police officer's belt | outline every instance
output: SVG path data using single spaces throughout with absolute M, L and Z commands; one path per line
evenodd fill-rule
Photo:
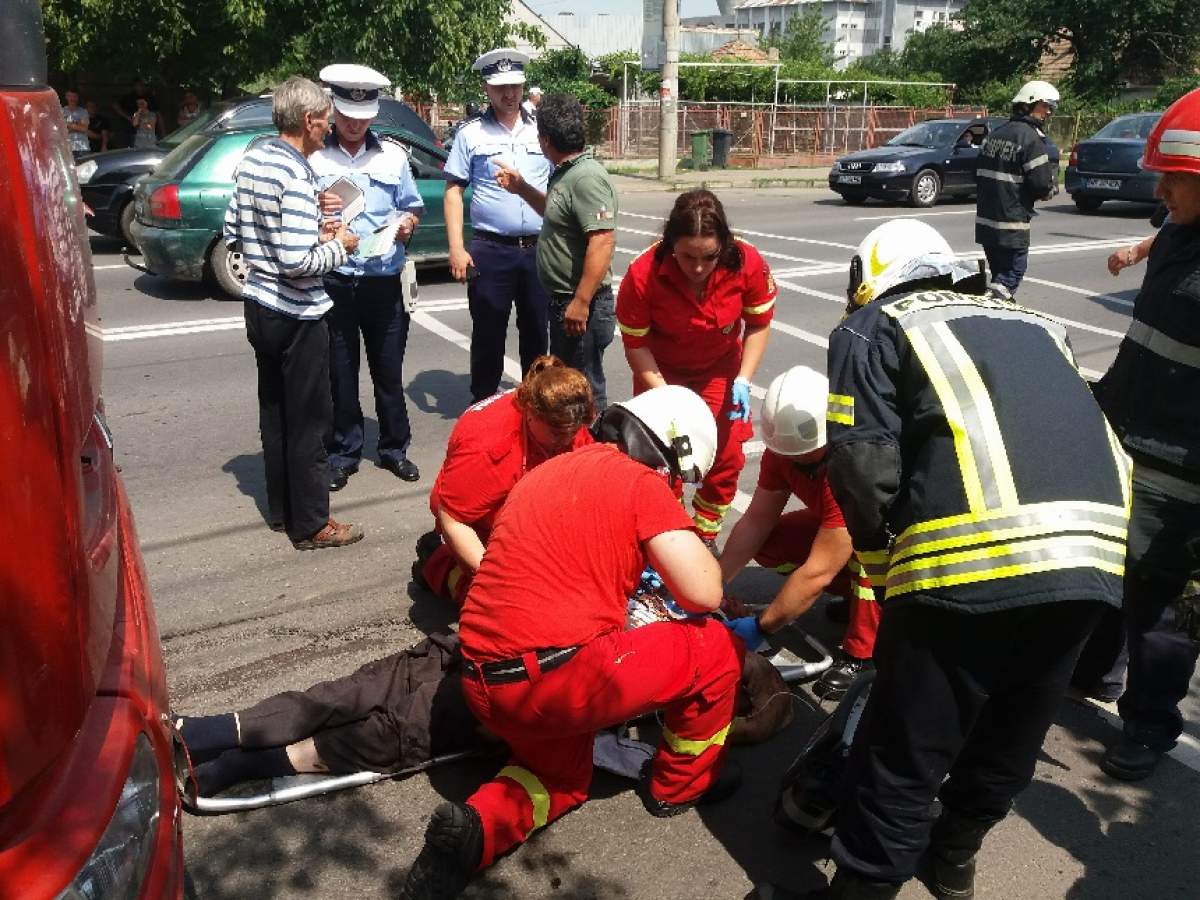
M 467 677 L 481 680 L 488 684 L 501 684 L 525 681 L 529 678 L 529 672 L 523 657 L 496 661 L 479 664 L 464 659 L 463 670 Z M 535 658 L 537 667 L 543 674 L 565 664 L 580 650 L 579 646 L 564 648 L 553 648 L 536 651 L 526 655 Z
M 476 229 L 473 233 L 475 238 L 501 244 L 526 248 L 533 246 L 538 240 L 539 235 L 536 233 L 528 235 L 505 235 Z

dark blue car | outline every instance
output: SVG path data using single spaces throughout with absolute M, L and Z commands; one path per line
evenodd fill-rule
M 836 160 L 829 174 L 829 186 L 848 203 L 857 204 L 872 198 L 906 202 L 915 207 L 931 207 L 943 196 L 965 196 L 975 193 L 975 177 L 979 148 L 990 131 L 1008 121 L 1003 118 L 955 118 L 929 120 L 904 130 L 882 146 L 849 154 Z
M 1096 212 L 1105 200 L 1119 200 L 1155 203 L 1154 192 L 1159 177 L 1158 173 L 1140 170 L 1139 162 L 1145 150 L 1146 139 L 1161 116 L 1161 111 L 1120 116 L 1106 125 L 1092 137 L 1079 143 L 1072 149 L 1066 174 L 1065 188 L 1081 212 Z

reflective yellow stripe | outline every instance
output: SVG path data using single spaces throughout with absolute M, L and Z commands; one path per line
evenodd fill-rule
M 853 396 L 830 393 L 828 396 L 827 421 L 849 426 L 854 426 L 854 400 Z
M 677 737 L 669 728 L 663 727 L 663 740 L 673 752 L 682 755 L 699 756 L 712 746 L 723 746 L 731 727 L 731 723 L 723 728 L 714 735 L 706 740 L 694 740 Z
M 862 567 L 863 574 L 870 582 L 873 587 L 885 587 L 887 572 L 890 556 L 890 550 L 878 550 L 872 551 L 856 550 L 855 554 Z
M 537 776 L 526 768 L 511 765 L 505 767 L 499 772 L 497 777 L 508 778 L 516 782 L 525 790 L 529 797 L 533 808 L 533 825 L 526 837 L 535 830 L 547 824 L 550 807 L 550 798 L 548 790 Z
M 1070 535 L 1017 542 L 916 559 L 892 567 L 888 574 L 886 595 L 888 599 L 911 591 L 958 585 L 1071 568 L 1094 568 L 1120 577 L 1124 574 L 1125 543 L 1087 535 Z
M 846 567 L 850 574 L 851 582 L 851 597 L 868 602 L 875 602 L 876 598 L 874 591 L 869 583 L 869 578 L 861 563 L 852 556 L 848 562 Z
M 916 555 L 981 544 L 1030 537 L 1059 535 L 1071 532 L 1087 532 L 1105 535 L 1123 542 L 1126 537 L 1128 516 L 1123 508 L 1111 505 L 1070 501 L 1056 501 L 993 511 L 977 515 L 969 514 L 923 523 L 905 530 L 897 539 L 892 549 L 892 558 L 894 562 Z
M 795 563 L 785 563 L 775 567 L 776 573 L 782 575 L 789 575 L 800 567 Z
M 643 328 L 635 328 L 624 324 L 618 321 L 619 330 L 624 334 L 636 337 L 644 337 L 651 331 L 650 326 Z
M 1104 425 L 1109 442 L 1122 491 L 1122 498 L 1127 517 L 1131 510 L 1132 472 L 1133 467 L 1132 460 L 1124 451 L 1115 433 L 1105 419 Z
M 723 520 L 715 520 L 707 518 L 697 513 L 693 515 L 693 523 L 697 530 L 704 535 L 709 535 L 714 536 L 719 534 L 723 524 Z
M 714 504 L 705 500 L 697 495 L 693 497 L 693 507 L 723 516 L 727 514 L 732 504 Z
M 952 432 L 957 457 L 969 508 L 974 512 L 983 512 L 986 508 L 982 487 L 976 465 L 970 437 L 963 422 L 963 415 L 958 406 L 957 399 L 935 355 L 924 335 L 920 330 L 915 329 L 907 333 L 910 343 L 942 404 L 945 415 Z
M 776 304 L 776 298 L 772 297 L 768 302 L 755 306 L 743 306 L 743 314 L 748 315 L 757 315 L 769 311 Z
M 454 598 L 458 584 L 463 575 L 463 571 L 459 566 L 455 565 L 450 571 L 447 577 L 447 589 L 450 597 Z

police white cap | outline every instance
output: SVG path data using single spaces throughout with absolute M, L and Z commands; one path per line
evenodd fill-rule
M 379 106 L 378 102 L 381 91 L 391 86 L 389 79 L 370 67 L 354 64 L 334 64 L 324 67 L 319 74 L 320 80 L 330 88 L 333 104 L 338 114 L 357 119 L 372 119 L 378 114 Z
M 525 69 L 529 61 L 528 55 L 512 48 L 500 48 L 483 54 L 477 58 L 472 66 L 472 70 L 478 72 L 488 85 L 512 85 L 525 83 Z

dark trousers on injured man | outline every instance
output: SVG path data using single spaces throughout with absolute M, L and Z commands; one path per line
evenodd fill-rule
M 1103 607 L 1091 601 L 1064 601 L 980 614 L 960 613 L 915 603 L 890 609 L 885 601 L 875 648 L 876 675 L 869 702 L 852 745 L 832 850 L 837 865 L 872 879 L 900 883 L 912 877 L 929 840 L 932 801 L 939 795 L 943 806 L 973 821 L 1000 821 L 1032 778 L 1037 755 L 1059 706 L 1079 653 Z

